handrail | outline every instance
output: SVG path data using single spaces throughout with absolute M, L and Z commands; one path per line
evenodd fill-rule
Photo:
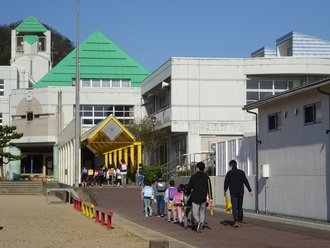
M 207 157 L 201 161 L 205 163 L 206 164 L 206 168 L 205 172 L 209 175 L 213 176 L 215 173 L 214 153 L 212 152 L 204 152 L 202 153 L 184 154 L 180 156 L 173 160 L 161 165 L 161 172 L 164 178 L 168 180 L 176 178 L 182 176 L 190 176 L 195 173 L 195 167 L 197 163 L 196 161 L 191 161 L 191 158 L 193 155 L 194 159 L 196 155 L 207 155 Z M 177 163 L 177 165 L 172 166 L 168 166 L 172 164 L 177 161 L 188 161 L 185 163 Z

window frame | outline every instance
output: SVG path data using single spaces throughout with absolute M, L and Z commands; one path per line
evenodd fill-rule
M 0 96 L 4 96 L 4 79 L 0 79 Z
M 113 115 L 116 119 L 120 120 L 123 124 L 130 124 L 134 119 L 134 106 L 132 105 L 90 105 L 86 104 L 86 105 L 82 104 L 84 105 L 80 105 L 80 117 L 81 115 L 83 125 L 95 125 L 99 122 L 106 118 L 110 115 Z M 74 108 L 75 110 L 75 105 Z
M 277 112 L 275 113 L 270 114 L 266 117 L 268 117 L 268 130 L 269 132 L 273 132 L 276 131 L 281 130 L 281 113 L 279 112 Z
M 317 103 L 308 104 L 304 106 L 304 123 L 305 125 L 309 125 L 313 124 L 320 123 L 322 119 L 321 102 L 317 102 Z M 308 114 L 307 112 L 308 110 Z M 309 115 L 306 115 L 307 114 Z
M 87 87 L 98 88 L 130 88 L 132 87 L 132 83 L 131 79 L 119 79 L 103 78 L 105 79 L 99 78 L 80 78 L 80 87 L 89 88 Z M 72 78 L 72 85 L 75 86 L 76 82 L 76 78 Z

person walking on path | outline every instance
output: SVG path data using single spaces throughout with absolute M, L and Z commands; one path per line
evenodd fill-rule
M 87 181 L 88 171 L 86 167 L 84 166 L 81 173 L 81 178 L 82 186 L 85 187 L 87 186 Z
M 165 199 L 164 201 L 165 192 L 167 188 L 167 182 L 162 177 L 162 173 L 159 172 L 157 175 L 157 179 L 158 178 L 154 184 L 154 195 L 156 199 L 157 207 L 157 217 L 164 217 L 165 205 Z
M 196 166 L 197 172 L 193 175 L 191 177 L 189 181 L 187 190 L 187 194 L 191 193 L 192 209 L 194 219 L 197 225 L 197 233 L 201 233 L 203 226 L 205 223 L 205 217 L 206 203 L 207 193 L 209 196 L 209 200 L 211 203 L 213 198 L 212 195 L 212 189 L 210 180 L 209 176 L 204 173 L 205 165 L 203 162 L 198 162 Z
M 108 187 L 113 186 L 114 186 L 115 170 L 111 164 L 107 172 L 107 183 Z
M 187 193 L 188 184 L 184 185 L 183 199 L 184 211 L 184 228 L 187 229 L 188 225 L 188 219 L 191 222 L 193 222 L 192 211 L 192 205 L 190 196 L 191 195 Z
M 126 179 L 127 173 L 127 164 L 126 164 L 124 159 L 121 159 L 121 162 L 119 166 L 121 177 L 121 182 L 123 187 L 126 187 L 126 183 L 127 177 Z
M 143 186 L 144 182 L 144 172 L 143 165 L 141 164 L 139 164 L 137 171 L 137 178 L 138 184 L 139 186 Z
M 141 198 L 144 202 L 145 212 L 145 217 L 152 216 L 153 212 L 152 211 L 151 205 L 151 201 L 154 195 L 154 192 L 149 181 L 146 181 L 141 193 Z
M 104 165 L 103 164 L 100 168 L 99 172 L 99 176 L 100 186 L 104 186 L 103 185 L 105 181 L 105 175 L 106 169 Z
M 226 198 L 226 194 L 228 187 L 229 189 L 231 198 L 232 208 L 232 213 L 234 221 L 233 227 L 237 228 L 238 227 L 240 226 L 243 219 L 243 208 L 242 210 L 244 191 L 244 184 L 248 190 L 251 197 L 253 196 L 253 193 L 249 183 L 246 177 L 245 172 L 237 168 L 237 161 L 232 159 L 229 163 L 231 170 L 227 172 L 224 183 L 224 195 Z
M 177 193 L 174 194 L 174 202 L 177 209 L 177 213 L 179 224 L 183 226 L 184 224 L 184 214 L 183 197 L 184 185 L 182 184 L 180 184 L 177 189 Z
M 173 213 L 173 222 L 175 223 L 177 222 L 176 215 L 176 207 L 173 200 L 174 199 L 174 195 L 177 191 L 177 188 L 175 187 L 175 183 L 172 179 L 169 183 L 169 187 L 166 189 L 164 199 L 167 206 L 168 222 L 172 221 L 171 220 L 171 216 Z
M 91 168 L 89 168 L 88 171 L 88 184 L 89 186 L 93 186 L 94 178 L 94 170 Z
M 118 186 L 118 187 L 122 186 L 122 181 L 121 172 L 119 168 L 119 166 L 115 171 L 116 183 L 114 184 Z
M 98 166 L 94 172 L 95 185 L 98 186 L 100 186 L 100 181 L 99 172 L 100 168 Z

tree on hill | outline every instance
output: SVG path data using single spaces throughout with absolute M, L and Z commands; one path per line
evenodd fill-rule
M 53 68 L 57 64 L 67 55 L 71 52 L 74 48 L 73 42 L 72 42 L 66 37 L 59 33 L 55 30 L 45 24 L 43 24 L 47 29 L 51 31 L 52 47 L 52 54 L 51 58 Z M 0 65 L 10 65 L 11 53 L 11 30 L 15 29 L 22 21 L 18 21 L 7 25 L 0 25 Z

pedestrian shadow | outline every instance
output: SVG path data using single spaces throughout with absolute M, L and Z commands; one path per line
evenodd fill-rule
M 232 226 L 233 225 L 233 221 L 225 220 L 223 221 L 221 221 L 220 224 L 222 224 L 224 226 Z
M 203 228 L 203 230 L 206 229 L 212 230 L 211 229 L 208 225 L 204 225 Z

